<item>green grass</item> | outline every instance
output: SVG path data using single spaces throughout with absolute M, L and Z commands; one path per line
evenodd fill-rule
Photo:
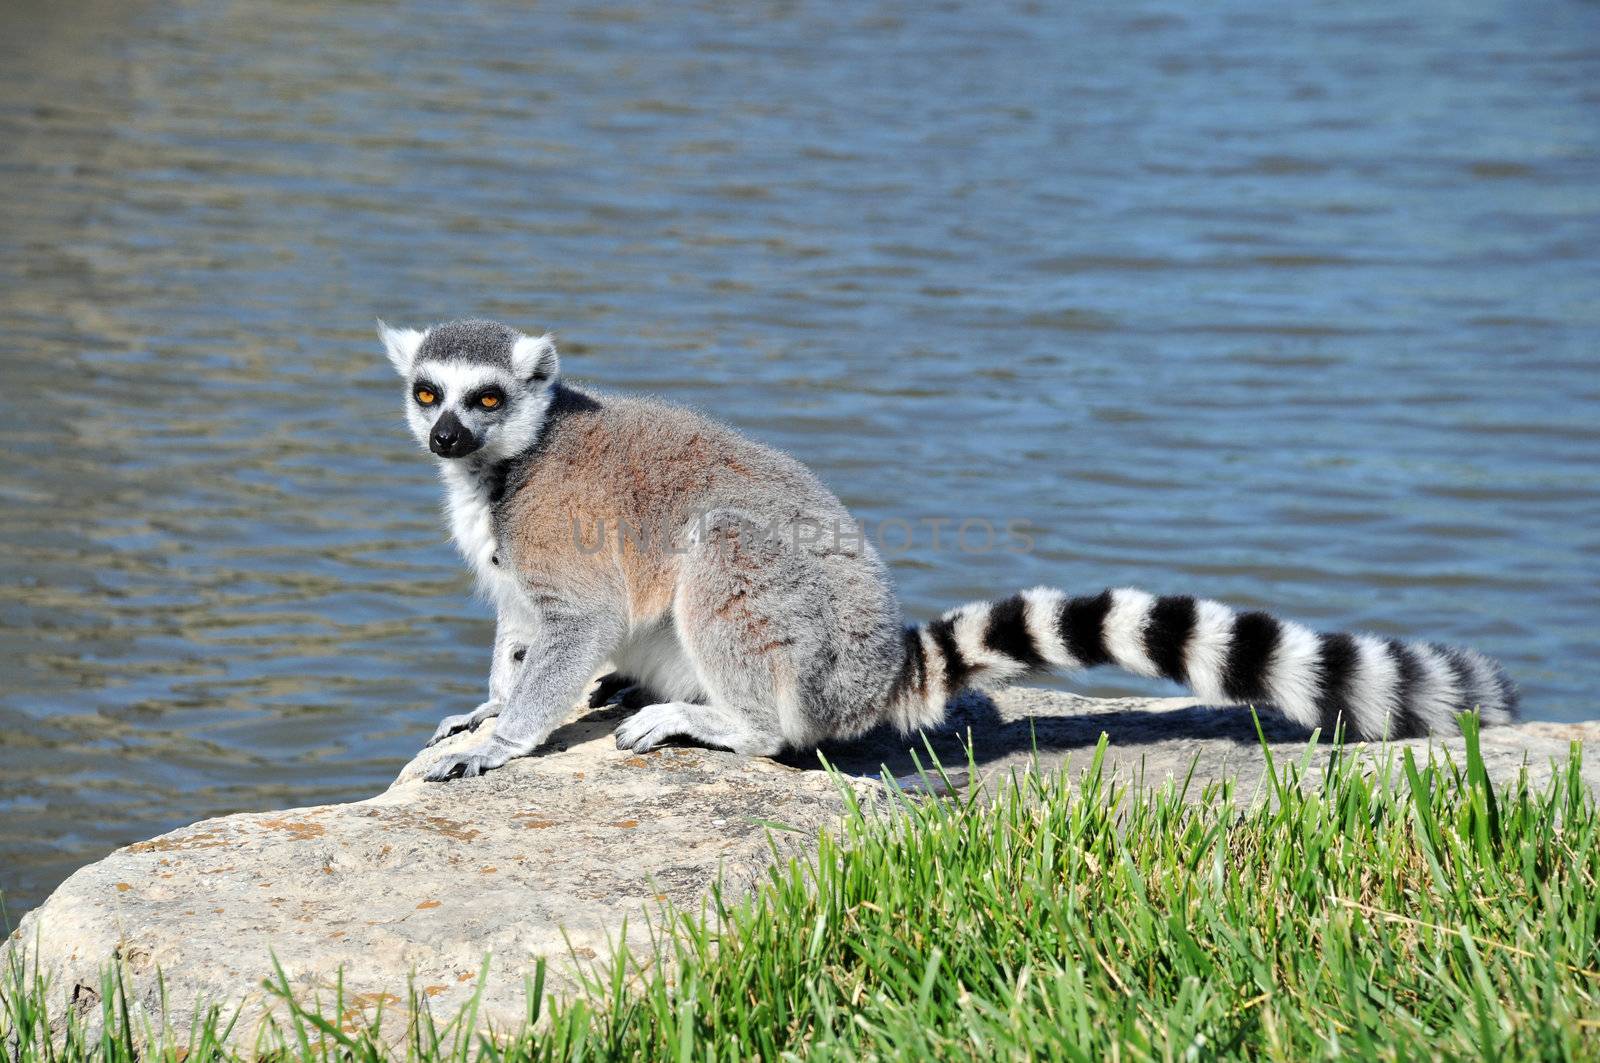
M 915 1058 L 1205 1059 L 1214 1057 L 1560 1059 L 1600 1058 L 1600 816 L 1579 775 L 1579 750 L 1549 784 L 1491 786 L 1477 752 L 1475 721 L 1468 718 L 1466 763 L 1389 755 L 1375 771 L 1342 754 L 1314 773 L 1310 758 L 1271 767 L 1268 794 L 1235 794 L 1231 784 L 1144 786 L 1104 774 L 1104 742 L 1077 783 L 1060 773 L 1027 775 L 961 798 L 893 798 L 889 808 L 854 809 L 839 839 L 824 837 L 814 862 L 782 865 L 760 894 L 737 906 L 714 899 L 706 917 L 678 917 L 657 944 L 671 962 L 629 979 L 642 957 L 633 957 L 579 998 L 556 1005 L 531 981 L 528 1013 L 541 1030 L 494 1040 L 473 1032 L 470 1013 L 436 1026 L 429 1018 L 380 1017 L 380 1035 L 341 1028 L 342 999 L 324 1012 L 290 999 L 285 1021 L 258 1048 L 301 1059 L 530 1059 Z M 210 1058 L 229 1018 L 212 1012 L 193 1034 L 151 1030 L 123 1006 L 114 975 L 102 992 L 106 1035 L 90 1043 L 75 1023 L 64 1049 L 52 1049 L 42 1019 L 47 986 L 16 964 L 0 989 L 0 1041 L 24 1058 L 131 1060 L 137 1045 L 152 1045 L 140 1058 Z

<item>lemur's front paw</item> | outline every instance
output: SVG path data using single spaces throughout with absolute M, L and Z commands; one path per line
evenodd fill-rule
M 424 777 L 428 781 L 441 782 L 456 778 L 472 778 L 502 766 L 517 754 L 492 740 L 489 742 L 461 753 L 450 754 L 437 761 Z
M 433 735 L 425 743 L 423 748 L 428 748 L 460 732 L 474 730 L 485 720 L 499 714 L 499 703 L 492 701 L 485 703 L 470 713 L 447 716 L 441 721 Z
M 432 747 L 441 741 L 460 732 L 473 729 L 475 725 L 472 718 L 472 713 L 447 716 L 442 720 L 433 734 L 424 744 L 424 748 Z

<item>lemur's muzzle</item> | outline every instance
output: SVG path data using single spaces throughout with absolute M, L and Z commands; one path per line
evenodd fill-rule
M 480 447 L 481 443 L 461 422 L 453 412 L 445 412 L 434 425 L 429 437 L 429 448 L 436 455 L 447 458 L 460 458 L 472 453 Z

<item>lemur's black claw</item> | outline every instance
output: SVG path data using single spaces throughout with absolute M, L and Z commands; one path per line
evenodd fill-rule
M 613 704 L 631 711 L 641 709 L 649 705 L 658 703 L 662 700 L 656 693 L 641 685 L 636 685 L 625 690 L 614 698 Z
M 635 679 L 614 671 L 600 677 L 595 688 L 590 694 L 588 700 L 589 706 L 597 708 L 605 705 L 619 692 L 636 685 Z

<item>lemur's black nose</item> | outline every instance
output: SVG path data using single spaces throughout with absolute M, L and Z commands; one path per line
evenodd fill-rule
M 477 441 L 456 416 L 453 412 L 446 412 L 435 424 L 429 436 L 429 444 L 431 451 L 440 456 L 450 458 L 461 457 L 477 449 Z

